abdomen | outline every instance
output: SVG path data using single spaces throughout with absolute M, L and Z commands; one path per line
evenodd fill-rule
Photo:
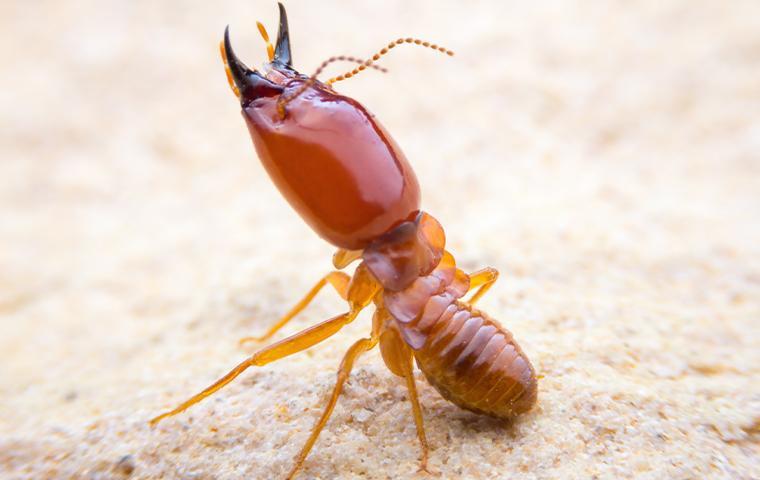
M 432 327 L 423 346 L 414 352 L 418 364 L 430 383 L 448 400 L 460 407 L 479 413 L 506 419 L 527 411 L 534 405 L 537 395 L 537 384 L 534 368 L 510 333 L 485 314 L 457 301 L 448 306 Z

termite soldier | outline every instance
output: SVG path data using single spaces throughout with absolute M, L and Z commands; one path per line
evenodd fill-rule
M 315 76 L 329 63 L 336 60 L 357 61 L 351 57 L 334 57 L 326 61 L 313 76 L 304 76 L 294 70 L 285 8 L 280 4 L 280 25 L 276 44 L 273 48 L 261 23 L 258 27 L 268 45 L 269 61 L 262 72 L 245 67 L 232 50 L 227 29 L 220 47 L 231 88 L 239 98 L 244 119 L 264 167 L 285 198 L 315 232 L 338 249 L 332 261 L 337 269 L 323 277 L 312 290 L 262 337 L 248 337 L 242 341 L 268 339 L 308 305 L 323 286 L 330 284 L 348 304 L 348 311 L 261 349 L 205 390 L 170 411 L 151 420 L 151 424 L 181 412 L 227 385 L 248 367 L 264 365 L 319 344 L 356 318 L 360 311 L 372 303 L 376 306 L 370 336 L 354 342 L 343 358 L 332 395 L 287 478 L 296 476 L 332 411 L 357 357 L 378 344 L 389 371 L 405 379 L 422 450 L 421 469 L 427 469 L 428 448 L 413 373 L 413 358 L 427 379 L 448 401 L 474 412 L 506 419 L 530 410 L 537 399 L 537 380 L 533 366 L 506 328 L 473 306 L 495 282 L 499 273 L 491 267 L 468 274 L 457 268 L 453 257 L 445 248 L 443 227 L 431 216 L 421 210 L 419 184 L 412 169 L 398 145 L 367 109 L 355 100 L 339 94 L 330 86 L 365 69 L 395 46 L 410 43 L 453 54 L 442 47 L 409 37 L 394 41 L 351 71 L 322 83 Z M 352 277 L 340 271 L 355 260 L 361 260 Z M 474 294 L 466 301 L 461 298 L 474 289 Z

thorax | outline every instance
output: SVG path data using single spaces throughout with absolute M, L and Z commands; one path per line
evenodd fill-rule
M 386 327 L 398 329 L 405 342 L 413 349 L 417 350 L 423 347 L 429 332 L 441 315 L 469 290 L 469 277 L 461 270 L 457 268 L 453 256 L 445 250 L 445 237 L 442 227 L 433 217 L 423 212 L 412 222 L 405 222 L 376 241 L 365 250 L 362 257 L 367 268 L 382 286 L 383 290 L 375 302 Z

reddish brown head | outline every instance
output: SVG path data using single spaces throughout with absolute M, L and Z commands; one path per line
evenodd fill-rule
M 286 13 L 280 3 L 280 24 L 276 46 L 264 73 L 249 69 L 234 54 L 226 30 L 222 52 L 226 60 L 231 78 L 239 94 L 243 114 L 259 157 L 277 187 L 292 206 L 318 235 L 337 247 L 354 250 L 363 249 L 375 239 L 405 221 L 414 219 L 420 208 L 420 193 L 417 179 L 400 148 L 372 114 L 357 101 L 337 93 L 330 86 L 300 74 L 293 67 Z

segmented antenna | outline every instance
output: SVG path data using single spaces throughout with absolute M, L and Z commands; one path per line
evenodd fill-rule
M 328 61 L 323 62 L 322 69 L 323 69 L 330 63 L 337 61 L 343 61 L 361 64 L 365 64 L 366 60 L 358 58 L 351 56 L 339 56 L 335 57 L 331 57 Z M 387 73 L 388 69 L 379 65 L 373 64 L 368 67 L 383 73 Z
M 240 98 L 241 94 L 233 79 L 232 73 L 230 69 L 227 57 L 227 53 L 224 44 L 222 40 L 219 44 L 220 53 L 222 58 L 227 79 L 229 85 L 236 97 Z M 313 77 L 319 74 L 325 66 L 333 61 L 337 61 L 339 60 L 357 63 L 364 64 L 366 60 L 349 56 L 341 56 L 339 57 L 333 57 L 328 61 L 324 62 L 323 64 Z M 384 73 L 387 73 L 387 69 L 377 65 L 371 65 L 372 68 Z
M 352 77 L 370 66 L 381 57 L 397 46 L 403 44 L 411 44 L 418 45 L 444 53 L 450 56 L 454 56 L 454 52 L 436 44 L 418 39 L 412 38 L 400 38 L 390 43 L 389 44 L 363 63 L 363 64 L 351 71 L 330 79 L 326 83 L 330 85 L 338 81 L 341 81 Z
M 341 56 L 343 55 L 331 57 L 324 61 L 306 81 L 296 90 L 292 94 L 287 96 L 283 95 L 278 99 L 277 106 L 278 112 L 283 119 L 285 115 L 284 106 L 297 97 L 316 82 L 318 75 L 331 63 L 339 61 L 358 63 L 362 66 L 362 70 L 369 67 L 384 73 L 388 72 L 387 68 L 372 64 L 367 65 L 368 60 L 365 60 L 351 56 Z
M 358 67 L 350 71 L 330 79 L 326 83 L 329 85 L 352 77 L 369 67 L 375 68 L 374 62 L 375 62 L 398 45 L 405 44 L 413 44 L 433 49 L 453 57 L 454 52 L 436 44 L 419 39 L 408 37 L 410 38 L 400 38 L 390 43 L 375 54 L 369 59 L 362 61 L 353 57 L 341 56 L 332 57 L 328 59 L 321 64 L 304 84 L 290 95 L 287 96 L 283 95 L 278 99 L 277 106 L 278 112 L 283 119 L 285 115 L 285 106 L 314 84 L 319 74 L 330 64 L 336 61 L 351 61 L 361 63 Z

